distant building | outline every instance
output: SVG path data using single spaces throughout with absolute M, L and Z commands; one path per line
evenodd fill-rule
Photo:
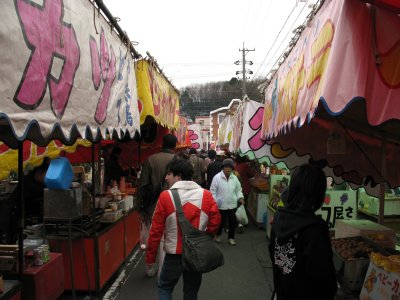
M 210 143 L 214 145 L 215 145 L 215 141 L 219 140 L 218 139 L 218 132 L 220 125 L 225 117 L 225 116 L 228 111 L 232 113 L 236 112 L 237 108 L 241 102 L 241 100 L 239 99 L 233 99 L 229 104 L 227 107 L 222 107 L 217 109 L 210 112 Z

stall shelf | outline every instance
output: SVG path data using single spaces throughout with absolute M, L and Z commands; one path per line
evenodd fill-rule
M 249 195 L 247 202 L 247 210 L 249 214 L 251 219 L 260 227 L 264 227 L 263 220 L 264 222 L 264 214 L 267 210 L 267 206 L 269 199 L 268 191 L 260 191 L 253 189 L 252 189 Z
M 83 236 L 72 241 L 73 264 L 70 265 L 70 259 L 68 247 L 68 241 L 64 240 L 50 239 L 50 244 L 52 251 L 57 250 L 64 254 L 65 286 L 65 290 L 71 290 L 73 286 L 76 290 L 83 291 L 94 291 L 99 295 L 104 286 L 117 271 L 125 261 L 140 240 L 140 227 L 139 214 L 137 211 L 131 210 L 114 223 L 104 224 L 100 230 L 93 234 L 88 236 Z M 71 266 L 75 274 L 73 284 L 71 281 Z
M 278 206 L 283 206 L 283 203 L 281 199 L 281 194 L 284 189 L 289 185 L 290 176 L 286 175 L 282 175 L 270 174 L 270 184 L 269 199 L 267 209 L 266 235 L 269 239 L 270 237 L 271 227 L 270 223 L 274 216 L 276 210 Z
M 360 189 L 358 193 L 358 212 L 367 218 L 376 221 L 379 217 L 379 199 L 375 197 L 371 196 L 366 193 L 364 189 Z M 394 222 L 400 222 L 400 205 L 399 188 L 394 190 L 387 190 L 385 194 L 384 207 L 384 218 L 385 222 L 389 221 Z

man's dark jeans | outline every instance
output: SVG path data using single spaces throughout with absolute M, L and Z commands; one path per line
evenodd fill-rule
M 197 299 L 197 294 L 201 285 L 202 277 L 202 273 L 193 272 L 185 270 L 182 264 L 182 256 L 179 254 L 166 254 L 162 268 L 158 284 L 159 292 L 159 300 L 171 300 L 173 290 L 183 272 L 183 284 L 184 300 L 193 300 Z

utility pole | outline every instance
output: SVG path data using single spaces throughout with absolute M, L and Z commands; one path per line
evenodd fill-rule
M 242 82 L 242 94 L 243 98 L 247 93 L 246 88 L 246 74 L 253 74 L 253 73 L 250 69 L 246 70 L 246 64 L 252 65 L 254 63 L 251 61 L 246 62 L 246 54 L 251 51 L 255 51 L 255 49 L 246 49 L 243 41 L 243 49 L 240 49 L 238 50 L 242 52 L 242 71 L 236 71 L 236 75 L 241 74 L 242 74 L 243 81 Z M 239 65 L 240 63 L 240 61 L 239 60 L 234 63 L 234 64 Z

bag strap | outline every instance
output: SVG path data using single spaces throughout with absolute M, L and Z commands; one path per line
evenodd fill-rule
M 188 221 L 183 212 L 180 197 L 178 191 L 175 189 L 170 189 L 171 195 L 172 193 L 172 198 L 174 201 L 178 218 L 179 224 L 184 235 L 188 234 L 190 230 L 195 229 L 189 221 Z

